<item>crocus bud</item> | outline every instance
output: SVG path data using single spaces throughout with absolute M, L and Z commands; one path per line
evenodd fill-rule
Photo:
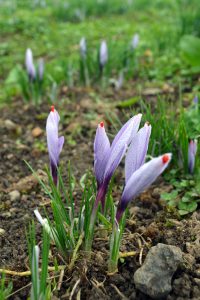
M 31 49 L 28 48 L 26 51 L 25 59 L 25 63 L 28 76 L 29 76 L 29 80 L 31 81 L 35 80 L 36 76 L 36 72 L 35 67 L 33 61 L 33 55 Z
M 86 57 L 87 49 L 86 40 L 83 36 L 80 41 L 80 54 L 82 59 L 85 59 Z
M 57 185 L 58 179 L 58 174 L 59 156 L 62 150 L 64 142 L 64 136 L 58 137 L 58 126 L 60 118 L 58 113 L 52 105 L 51 110 L 51 111 L 48 116 L 46 126 L 47 142 L 49 155 L 50 163 L 50 167 L 53 180 L 55 184 L 56 185 Z
M 138 34 L 134 34 L 134 35 L 131 42 L 131 46 L 133 50 L 138 46 L 139 42 L 139 35 Z
M 165 170 L 169 163 L 171 159 L 172 153 L 168 153 L 163 155 L 156 158 L 154 158 L 148 162 L 144 164 L 138 169 L 126 180 L 126 184 L 120 201 L 118 205 L 116 216 L 116 219 L 118 223 L 129 202 L 152 184 L 163 171 Z
M 197 141 L 196 139 L 194 140 L 190 140 L 188 147 L 188 167 L 190 174 L 193 174 L 195 165 L 195 158 L 197 150 Z
M 44 80 L 43 79 L 44 73 L 44 60 L 41 58 L 40 57 L 38 64 L 38 76 L 40 81 Z
M 101 43 L 100 47 L 99 58 L 100 67 L 103 68 L 107 62 L 108 60 L 108 51 L 107 44 L 105 40 L 104 39 Z

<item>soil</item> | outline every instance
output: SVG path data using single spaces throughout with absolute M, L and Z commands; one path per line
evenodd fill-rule
M 186 218 L 180 219 L 176 212 L 168 209 L 159 197 L 162 191 L 170 191 L 172 187 L 165 182 L 163 178 L 159 178 L 155 184 L 132 203 L 120 252 L 136 251 L 136 255 L 120 260 L 118 273 L 111 275 L 107 273 L 108 243 L 107 235 L 96 234 L 92 253 L 90 260 L 85 259 L 84 254 L 80 256 L 71 272 L 65 271 L 60 291 L 55 291 L 52 299 L 117 299 L 144 300 L 152 299 L 135 289 L 133 277 L 134 273 L 144 260 L 150 248 L 159 242 L 180 247 L 184 254 L 184 263 L 179 267 L 172 280 L 172 290 L 166 299 L 171 300 L 191 299 L 196 300 L 200 299 L 200 245 L 198 236 L 200 231 L 200 212 L 198 211 Z M 46 148 L 45 125 L 49 104 L 45 103 L 37 107 L 30 105 L 25 105 L 19 100 L 12 104 L 6 105 L 1 109 L 0 128 L 0 224 L 0 268 L 21 272 L 29 269 L 28 262 L 27 244 L 25 232 L 27 226 L 34 217 L 33 210 L 37 207 L 48 206 L 49 200 L 25 163 L 24 159 L 38 172 L 39 176 L 45 179 L 44 168 L 48 161 L 48 154 Z M 60 133 L 65 135 L 65 143 L 60 160 L 65 171 L 69 159 L 75 176 L 78 182 L 82 175 L 93 166 L 93 141 L 96 125 L 101 119 L 107 120 L 107 126 L 109 126 L 109 119 L 104 112 L 114 110 L 111 101 L 104 102 L 95 100 L 91 91 L 80 90 L 72 93 L 65 91 L 69 97 L 55 105 L 61 116 Z M 30 277 L 23 277 L 13 276 L 13 293 L 9 299 L 27 299 L 30 292 Z M 106 98 L 118 98 L 111 91 Z M 38 241 L 40 238 L 40 225 L 37 223 Z M 80 192 L 77 187 L 74 192 L 78 199 Z M 115 192 L 114 196 L 118 201 L 120 192 Z M 117 177 L 121 175 L 122 169 L 119 169 Z M 13 190 L 16 198 L 12 197 Z M 51 277 L 55 274 L 48 273 Z

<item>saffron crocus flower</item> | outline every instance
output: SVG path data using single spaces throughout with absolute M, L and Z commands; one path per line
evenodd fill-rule
M 86 58 L 87 49 L 86 40 L 83 36 L 80 41 L 80 50 L 81 58 L 84 59 Z
M 108 60 L 108 51 L 107 44 L 105 40 L 104 39 L 101 43 L 100 47 L 99 58 L 100 68 L 102 71 L 104 67 Z
M 29 80 L 31 81 L 35 80 L 36 76 L 36 72 L 35 67 L 33 61 L 33 55 L 31 49 L 28 48 L 26 51 L 25 59 L 25 63 L 28 76 L 29 76 Z
M 135 47 L 136 49 L 139 43 L 139 35 L 138 34 L 134 34 L 134 35 L 131 42 L 131 46 L 134 51 Z
M 120 220 L 122 215 L 127 207 L 128 203 L 142 192 L 151 185 L 164 170 L 165 170 L 169 163 L 171 159 L 172 153 L 168 153 L 155 158 L 144 164 L 138 169 L 130 175 L 129 171 L 125 174 L 126 176 L 126 182 L 124 190 L 120 201 L 117 209 L 116 218 L 118 224 Z M 127 166 L 124 168 L 128 168 Z M 135 167 L 135 162 L 134 165 Z
M 58 179 L 57 171 L 59 163 L 59 156 L 62 150 L 64 142 L 64 136 L 58 137 L 58 126 L 60 118 L 58 113 L 52 105 L 51 110 L 51 111 L 48 116 L 46 125 L 47 141 L 49 155 L 50 161 L 50 167 L 53 180 L 55 184 L 56 185 L 57 185 Z
M 94 169 L 95 175 L 97 182 L 97 195 L 95 203 L 95 210 L 98 205 L 99 201 L 101 201 L 104 210 L 106 192 L 111 178 L 114 172 L 120 163 L 130 143 L 136 134 L 138 130 L 140 123 L 142 115 L 138 114 L 130 119 L 121 129 L 117 134 L 112 142 L 111 146 L 104 127 L 104 122 L 99 123 L 96 133 L 94 144 Z
M 40 81 L 44 80 L 43 79 L 44 73 L 44 61 L 41 57 L 41 59 L 39 59 L 38 66 L 38 76 Z
M 195 158 L 197 150 L 197 140 L 190 140 L 188 147 L 188 166 L 190 174 L 193 174 L 194 170 L 195 162 Z

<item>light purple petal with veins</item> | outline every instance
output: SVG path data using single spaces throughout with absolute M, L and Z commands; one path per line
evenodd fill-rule
M 136 134 L 138 130 L 142 116 L 142 114 L 138 114 L 134 116 L 128 121 L 127 121 L 119 131 L 115 137 L 112 143 L 111 148 L 112 149 L 121 141 L 125 141 L 125 143 L 130 144 L 131 141 Z
M 188 164 L 189 172 L 192 174 L 194 170 L 195 162 L 195 158 L 197 150 L 197 140 L 190 140 L 188 148 Z
M 139 127 L 142 115 L 138 114 L 130 119 L 120 130 L 114 139 L 112 144 L 111 147 L 108 160 L 106 166 L 104 177 L 104 179 L 111 178 L 115 170 L 118 166 L 122 159 L 126 151 L 128 146 L 133 138 L 136 134 Z
M 143 128 L 140 129 L 133 139 L 130 145 L 126 156 L 125 163 L 125 179 L 126 183 L 134 172 L 138 169 L 144 164 L 146 155 L 148 148 L 149 140 L 151 132 L 151 126 L 146 123 Z
M 141 166 L 137 171 L 135 171 L 129 179 L 125 187 L 120 201 L 118 206 L 116 218 L 118 222 L 119 221 L 129 202 L 152 184 L 161 173 L 165 170 L 169 163 L 171 159 L 172 153 L 168 153 L 153 159 L 150 161 Z
M 96 133 L 94 144 L 94 169 L 95 175 L 98 185 L 98 186 L 102 183 L 104 176 L 105 169 L 110 149 L 110 144 L 109 140 L 105 131 L 105 128 L 103 122 L 101 122 L 98 126 Z

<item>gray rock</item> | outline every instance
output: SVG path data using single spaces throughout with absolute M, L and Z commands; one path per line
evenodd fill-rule
M 142 292 L 148 295 L 154 299 L 161 299 L 167 296 L 172 289 L 171 282 L 172 277 L 178 266 L 182 261 L 182 253 L 179 247 L 159 243 L 159 244 L 151 248 L 145 260 L 143 265 L 135 272 L 134 276 L 134 280 L 136 288 Z
M 18 201 L 20 198 L 20 192 L 17 190 L 13 190 L 13 191 L 9 193 L 9 195 L 11 202 Z

